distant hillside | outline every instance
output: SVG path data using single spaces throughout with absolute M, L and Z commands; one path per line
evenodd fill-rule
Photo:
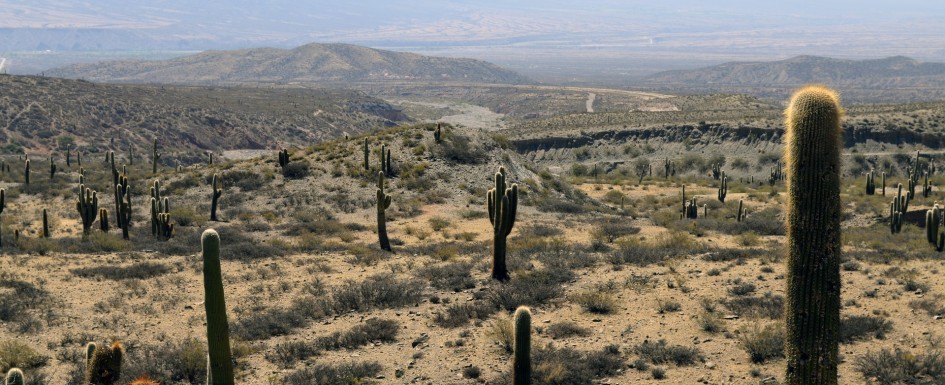
M 317 141 L 392 125 L 408 119 L 401 111 L 380 100 L 355 91 L 290 88 L 249 88 L 97 84 L 85 81 L 38 77 L 0 75 L 0 89 L 4 90 L 0 100 L 0 152 L 9 153 L 23 151 L 40 154 L 64 150 L 69 147 L 93 153 L 109 148 L 123 152 L 133 145 L 143 154 L 156 136 L 165 152 L 201 153 L 206 150 L 259 149 L 293 145 L 307 145 Z
M 708 92 L 742 92 L 781 100 L 792 88 L 809 83 L 825 83 L 840 90 L 846 101 L 873 102 L 904 102 L 939 99 L 945 96 L 945 63 L 928 63 L 901 56 L 870 60 L 849 60 L 810 56 L 800 56 L 780 61 L 764 62 L 733 62 L 700 69 L 665 71 L 644 78 L 637 84 L 660 90 Z
M 396 80 L 452 81 L 494 83 L 530 83 L 530 80 L 516 73 L 481 60 L 434 57 L 408 53 L 379 50 L 350 44 L 316 44 L 312 43 L 292 49 L 261 48 L 221 51 L 208 51 L 194 55 L 163 61 L 126 60 L 75 65 L 47 71 L 47 75 L 96 81 L 115 82 L 197 84 L 348 82 Z

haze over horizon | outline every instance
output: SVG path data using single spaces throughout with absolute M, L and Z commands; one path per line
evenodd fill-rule
M 945 29 L 940 22 L 945 16 L 945 4 L 928 1 L 906 0 L 893 7 L 878 1 L 837 1 L 826 4 L 811 2 L 772 4 L 741 0 L 724 1 L 709 5 L 690 0 L 661 4 L 638 1 L 597 0 L 575 4 L 558 0 L 505 2 L 491 0 L 476 2 L 422 0 L 396 3 L 374 0 L 351 3 L 318 2 L 303 4 L 281 0 L 267 2 L 265 8 L 244 0 L 230 1 L 212 0 L 197 4 L 175 0 L 156 5 L 151 2 L 106 0 L 72 2 L 11 0 L 0 11 L 0 57 L 13 57 L 7 71 L 25 73 L 81 61 L 93 61 L 119 57 L 164 58 L 202 50 L 260 47 L 292 47 L 312 42 L 337 42 L 432 55 L 475 58 L 490 61 L 546 81 L 580 81 L 581 77 L 616 78 L 640 76 L 667 69 L 691 68 L 737 60 L 776 60 L 798 55 L 818 55 L 842 58 L 874 58 L 902 55 L 925 61 L 945 61 Z M 35 54 L 48 50 L 65 56 L 55 59 Z

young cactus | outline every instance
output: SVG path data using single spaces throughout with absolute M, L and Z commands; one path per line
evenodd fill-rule
M 873 170 L 869 170 L 871 171 L 866 174 L 866 182 L 865 189 L 866 195 L 874 195 L 875 193 L 875 183 L 873 174 Z
M 720 202 L 724 203 L 727 195 L 727 177 L 726 177 L 724 172 L 722 172 L 721 179 L 720 188 L 719 186 L 717 197 Z
M 368 139 L 364 137 L 363 146 L 363 164 L 364 168 L 366 171 L 370 169 L 369 158 L 369 152 Z
M 203 232 L 201 240 L 203 263 L 205 298 L 205 308 L 207 316 L 207 332 L 209 361 L 208 368 L 208 385 L 234 385 L 234 377 L 231 356 L 229 333 L 224 292 L 220 262 L 220 238 L 217 232 L 211 228 Z
M 741 222 L 743 219 L 743 200 L 740 199 L 739 201 L 737 214 L 736 219 L 737 217 L 737 222 Z
M 511 187 L 506 187 L 506 170 L 501 166 L 495 176 L 495 187 L 487 191 L 487 205 L 490 222 L 493 226 L 493 255 L 492 278 L 503 282 L 510 279 L 506 264 L 506 254 L 507 238 L 514 226 L 517 210 L 518 186 L 512 183 Z
M 108 347 L 99 348 L 94 343 L 90 343 L 87 348 L 87 362 L 85 380 L 85 384 L 92 385 L 112 385 L 118 383 L 121 372 L 121 365 L 124 352 L 122 345 L 118 342 L 114 342 Z
M 7 373 L 5 379 L 5 385 L 25 385 L 25 378 L 23 373 L 21 369 L 15 368 L 11 368 Z
M 127 178 L 122 178 L 124 184 L 119 184 L 115 186 L 116 206 L 116 219 L 118 226 L 122 231 L 122 235 L 123 239 L 129 239 L 129 230 L 132 214 L 130 191 Z
M 282 150 L 278 152 L 278 164 L 280 168 L 285 169 L 289 162 L 289 155 L 287 149 L 282 148 Z
M 434 137 L 435 143 L 441 143 L 442 141 L 442 136 L 441 123 L 437 123 L 436 129 L 434 131 Z
M 30 184 L 30 160 L 27 158 L 25 162 L 24 182 L 25 186 Z
M 390 207 L 392 200 L 392 198 L 384 192 L 384 172 L 379 170 L 377 180 L 376 196 L 377 214 L 377 230 L 381 249 L 388 251 L 392 251 L 388 237 L 386 227 L 386 209 Z
M 786 205 L 788 272 L 787 276 L 786 325 L 785 351 L 787 359 L 785 384 L 792 385 L 837 384 L 837 377 L 841 295 L 840 264 L 841 240 L 840 220 L 842 208 L 840 198 L 841 117 L 843 112 L 836 92 L 821 86 L 807 86 L 796 92 L 792 97 L 786 112 L 785 160 L 787 165 L 787 200 Z
M 99 217 L 100 227 L 101 231 L 107 233 L 109 230 L 109 228 L 108 213 L 106 208 L 100 208 L 99 211 Z
M 50 180 L 52 180 L 57 170 L 57 166 L 56 166 L 52 157 L 50 155 L 49 162 L 49 166 Z
M 210 221 L 218 221 L 217 217 L 217 213 L 218 201 L 222 193 L 222 179 L 221 179 L 218 188 L 218 177 L 215 173 L 212 178 L 212 182 L 211 185 L 212 189 L 211 198 L 211 206 Z
M 513 370 L 513 385 L 531 385 L 531 366 L 530 355 L 531 345 L 530 341 L 531 331 L 531 314 L 529 308 L 521 305 L 516 311 L 514 317 L 514 347 Z
M 6 206 L 5 203 L 5 190 L 1 188 L 0 189 L 0 213 L 1 215 Z M 0 230 L 0 247 L 2 247 L 2 230 Z M 2 220 L 0 220 L 0 223 L 2 223 Z
M 98 204 L 97 192 L 91 190 L 80 184 L 79 189 L 79 196 L 76 204 L 76 208 L 80 215 L 80 218 L 82 222 L 83 233 L 84 237 L 88 235 L 99 211 Z

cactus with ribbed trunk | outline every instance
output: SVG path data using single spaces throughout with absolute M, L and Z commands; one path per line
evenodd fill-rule
M 157 170 L 158 160 L 160 159 L 161 155 L 162 154 L 158 153 L 157 138 L 153 139 L 152 156 L 152 174 L 156 174 Z
M 891 203 L 890 206 L 890 225 L 891 233 L 895 234 L 901 232 L 903 218 L 908 209 L 909 201 L 908 195 L 906 196 L 902 196 L 902 184 L 897 184 L 897 195 Z
M 91 342 L 87 348 L 87 363 L 85 375 L 85 385 L 112 385 L 118 383 L 120 377 L 122 360 L 124 353 L 122 345 L 118 342 L 114 342 L 109 347 L 99 347 Z
M 442 136 L 441 123 L 437 123 L 436 129 L 434 131 L 434 135 L 435 143 L 441 143 L 443 138 Z
M 49 161 L 49 169 L 50 179 L 53 179 L 57 170 L 58 170 L 56 165 L 55 164 L 53 159 L 51 155 Z
M 98 203 L 97 192 L 91 190 L 80 184 L 79 187 L 79 196 L 76 204 L 76 208 L 80 215 L 83 231 L 83 236 L 87 236 L 89 233 L 98 213 Z
M 18 368 L 11 368 L 7 373 L 5 379 L 5 385 L 25 385 L 25 378 L 23 372 Z
M 666 158 L 663 165 L 664 167 L 664 177 L 669 178 L 675 174 L 675 163 L 668 158 Z
M 376 195 L 377 219 L 377 232 L 381 249 L 388 251 L 392 251 L 388 237 L 386 227 L 386 209 L 390 207 L 392 200 L 390 196 L 385 193 L 384 188 L 384 172 L 379 170 L 377 178 Z
M 211 165 L 211 167 L 214 163 L 213 157 L 213 153 L 209 151 L 207 151 L 208 159 L 208 165 Z
M 385 173 L 385 176 L 390 177 L 392 176 L 391 153 L 391 150 L 387 149 L 386 145 L 382 145 L 380 155 L 380 170 Z
M 875 183 L 873 174 L 873 170 L 869 170 L 871 171 L 866 174 L 866 182 L 865 189 L 866 195 L 874 195 L 875 193 Z
M 70 167 L 71 169 L 71 149 L 67 148 L 66 155 L 66 159 L 67 167 Z
M 738 209 L 736 219 L 737 217 L 737 222 L 741 222 L 743 219 L 743 200 L 740 199 L 738 205 Z
M 99 219 L 100 227 L 101 231 L 106 233 L 110 230 L 109 229 L 108 213 L 106 208 L 100 208 L 99 211 Z
M 210 221 L 218 221 L 217 217 L 217 213 L 218 201 L 222 194 L 222 179 L 220 180 L 218 188 L 218 177 L 215 173 L 212 178 L 212 182 L 211 185 L 212 189 L 211 198 L 211 206 Z
M 76 162 L 78 167 L 82 167 L 81 156 L 81 152 L 77 151 L 76 154 Z
M 712 176 L 714 180 L 720 180 L 722 176 L 721 163 L 717 163 L 712 166 Z
M 129 239 L 129 228 L 131 223 L 132 211 L 130 192 L 127 177 L 123 177 L 122 180 L 125 184 L 117 184 L 115 188 L 116 214 L 116 219 L 119 229 L 121 227 L 123 239 Z
M 514 317 L 514 347 L 513 370 L 513 385 L 531 385 L 531 362 L 530 358 L 531 344 L 531 314 L 529 308 L 521 305 L 516 311 Z
M 718 192 L 717 197 L 720 202 L 724 203 L 727 195 L 727 177 L 724 172 L 722 172 L 721 179 L 720 187 L 718 188 Z
M 841 118 L 843 113 L 838 96 L 834 91 L 822 86 L 808 86 L 796 92 L 792 97 L 786 112 L 785 158 L 787 166 L 787 241 L 788 259 L 785 350 L 787 361 L 785 383 L 789 385 L 810 385 L 837 384 L 838 350 L 840 334 L 840 296 L 841 292 L 840 269 L 841 236 L 840 227 L 841 210 L 840 193 Z
M 205 306 L 207 318 L 208 360 L 208 385 L 234 385 L 234 379 L 231 356 L 229 333 L 224 292 L 220 262 L 220 239 L 218 233 L 212 229 L 208 229 L 201 235 L 205 297 Z
M 487 191 L 487 205 L 490 222 L 493 226 L 493 255 L 492 278 L 503 282 L 510 279 L 506 264 L 507 238 L 511 232 L 514 225 L 517 212 L 518 194 L 518 184 L 513 184 L 508 188 L 505 168 L 501 166 L 495 176 L 495 187 Z
M 25 186 L 30 184 L 30 160 L 27 158 L 25 162 L 24 182 Z
M 47 210 L 45 207 L 42 211 L 42 233 L 44 238 L 48 238 L 50 237 L 50 233 L 48 223 L 48 219 Z
M 923 196 L 927 198 L 928 198 L 931 193 L 931 184 L 929 178 L 929 174 L 927 171 L 924 176 L 923 192 Z

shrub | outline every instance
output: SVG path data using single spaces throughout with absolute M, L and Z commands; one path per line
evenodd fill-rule
M 760 329 L 756 328 L 743 334 L 740 338 L 740 342 L 743 349 L 749 354 L 751 362 L 756 363 L 763 363 L 769 360 L 779 358 L 785 357 L 784 348 L 784 339 L 785 333 L 783 325 L 779 324 L 770 324 Z
M 360 384 L 367 383 L 363 380 L 375 378 L 383 369 L 380 363 L 375 362 L 343 362 L 336 364 L 325 364 L 317 363 L 289 374 L 284 379 L 285 385 L 345 385 Z
M 880 317 L 864 316 L 848 316 L 841 319 L 840 328 L 840 343 L 849 343 L 874 337 L 878 339 L 884 339 L 886 334 L 892 330 L 892 323 L 884 318 Z
M 394 342 L 399 331 L 399 322 L 392 320 L 370 318 L 364 324 L 359 324 L 344 332 L 335 332 L 328 336 L 320 337 L 313 342 L 299 341 L 292 341 L 276 345 L 274 354 L 268 355 L 266 359 L 286 367 L 290 366 L 296 362 L 315 355 L 324 350 L 356 349 L 375 341 L 384 342 Z
M 582 337 L 590 336 L 592 333 L 591 329 L 582 327 L 573 322 L 567 321 L 553 323 L 546 328 L 545 331 L 552 339 L 566 338 L 575 336 Z
M 291 162 L 283 168 L 283 176 L 288 179 L 303 179 L 307 177 L 310 173 L 310 164 L 306 161 L 294 161 L 296 162 Z
M 481 369 L 477 366 L 466 366 L 468 367 L 464 367 L 462 372 L 463 378 L 472 379 L 478 379 L 481 375 Z
M 657 299 L 657 309 L 659 313 L 663 313 L 674 312 L 681 310 L 681 305 L 679 302 L 668 300 Z
M 562 283 L 569 281 L 575 276 L 569 270 L 546 268 L 516 275 L 509 283 L 495 286 L 486 294 L 497 307 L 512 312 L 520 306 L 536 307 L 542 305 L 555 298 L 559 297 L 563 294 Z
M 632 349 L 635 354 L 653 364 L 660 364 L 673 363 L 679 366 L 688 366 L 693 365 L 698 361 L 703 361 L 704 357 L 699 349 L 694 347 L 687 347 L 679 345 L 670 345 L 663 339 L 656 342 L 646 340 Z
M 613 312 L 616 306 L 616 302 L 610 294 L 596 291 L 587 291 L 573 294 L 570 299 L 588 312 L 599 314 L 609 314 Z
M 769 292 L 762 296 L 754 297 L 739 297 L 721 302 L 731 311 L 741 317 L 755 318 L 762 317 L 772 319 L 777 319 L 781 318 L 784 310 L 784 300 L 783 296 L 773 294 Z
M 443 141 L 434 147 L 434 153 L 440 157 L 448 160 L 463 164 L 476 164 L 483 163 L 489 157 L 485 150 L 472 144 L 469 138 L 451 130 L 443 134 L 445 137 Z
M 0 371 L 5 373 L 12 368 L 19 368 L 23 370 L 28 370 L 37 368 L 46 365 L 50 357 L 42 355 L 26 343 L 14 340 L 4 340 L 0 342 Z
M 752 293 L 756 292 L 756 287 L 754 283 L 746 282 L 735 285 L 737 286 L 729 288 L 729 294 L 735 296 L 745 296 Z
M 869 352 L 862 356 L 857 357 L 854 364 L 857 370 L 867 379 L 874 379 L 875 383 L 882 384 L 938 384 L 945 383 L 945 357 L 937 350 L 930 351 L 925 354 L 918 355 L 905 351 L 897 349 L 893 352 L 883 348 L 880 352 Z
M 463 262 L 461 263 L 453 263 L 442 265 L 430 265 L 422 268 L 417 271 L 417 276 L 429 279 L 432 287 L 442 290 L 449 290 L 457 292 L 475 287 L 475 282 L 470 273 L 472 266 L 470 263 Z
M 165 264 L 150 262 L 141 262 L 126 266 L 101 266 L 77 268 L 69 271 L 80 277 L 87 278 L 99 277 L 112 280 L 133 279 L 147 279 L 163 275 L 171 271 L 171 268 Z
M 127 348 L 128 359 L 126 359 L 122 371 L 122 377 L 133 378 L 146 375 L 161 383 L 185 383 L 196 384 L 203 383 L 206 378 L 206 357 L 207 353 L 205 343 L 195 338 L 189 338 L 177 342 L 169 341 L 161 345 L 153 346 L 132 346 Z M 80 356 L 79 365 L 84 366 L 84 357 Z
M 591 385 L 599 382 L 600 378 L 616 375 L 624 365 L 625 359 L 621 356 L 619 347 L 614 345 L 608 346 L 599 351 L 580 351 L 570 348 L 557 348 L 550 344 L 546 346 L 539 346 L 532 349 L 532 370 L 531 383 L 546 385 Z M 507 371 L 503 376 L 491 384 L 511 384 L 511 371 Z
M 614 221 L 612 220 L 603 222 L 594 228 L 592 235 L 594 239 L 609 243 L 613 243 L 618 238 L 639 233 L 641 228 L 631 225 L 624 221 Z
M 452 304 L 446 308 L 446 312 L 437 312 L 434 317 L 434 323 L 442 327 L 453 328 L 466 325 L 471 319 L 484 320 L 499 310 L 494 304 L 481 301 L 472 301 L 472 302 Z

